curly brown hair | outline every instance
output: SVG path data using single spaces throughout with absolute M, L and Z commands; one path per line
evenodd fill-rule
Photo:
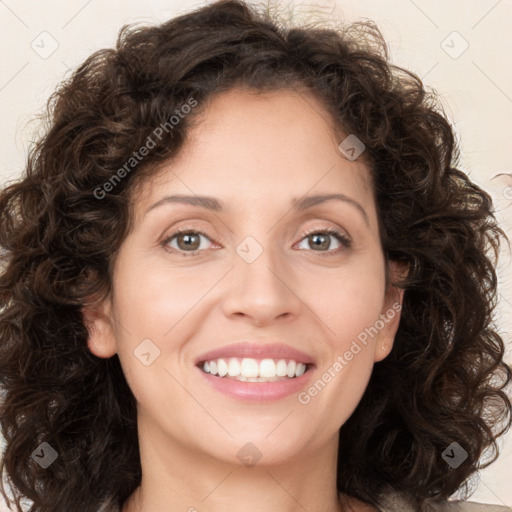
M 419 509 L 469 487 L 469 478 L 498 457 L 497 438 L 510 428 L 512 405 L 504 390 L 512 377 L 511 369 L 503 362 L 504 343 L 492 321 L 497 295 L 496 261 L 504 232 L 497 225 L 490 196 L 455 167 L 459 157 L 452 130 L 435 97 L 415 74 L 391 64 L 380 32 L 372 22 L 357 22 L 345 27 L 287 26 L 268 13 L 237 0 L 221 0 L 156 26 L 123 26 L 115 48 L 96 51 L 55 92 L 47 103 L 48 130 L 31 148 L 23 177 L 0 192 L 0 242 L 2 265 L 0 280 L 0 339 L 1 427 L 6 443 L 0 474 L 7 477 L 19 511 L 28 497 L 31 512 L 95 511 L 109 497 L 121 505 L 141 482 L 141 467 L 137 435 L 136 403 L 116 355 L 107 360 L 94 356 L 87 347 L 88 331 L 82 311 L 84 306 L 109 295 L 112 290 L 111 271 L 116 254 L 132 226 L 132 204 L 136 185 L 149 178 L 159 163 L 178 155 L 194 118 L 214 95 L 241 85 L 256 91 L 294 89 L 318 96 L 341 131 L 354 134 L 366 145 L 365 160 L 372 174 L 382 246 L 386 259 L 408 263 L 409 275 L 393 284 L 405 290 L 401 319 L 391 355 L 376 364 L 365 394 L 348 421 L 341 427 L 337 484 L 340 491 L 374 505 L 386 487 L 413 495 Z M 157 126 L 161 126 L 192 97 L 198 102 L 194 112 L 164 131 L 147 157 L 113 183 L 112 179 Z M 30 456 L 44 440 L 59 453 L 59 462 L 43 470 Z M 469 453 L 463 464 L 453 470 L 440 455 L 455 440 Z

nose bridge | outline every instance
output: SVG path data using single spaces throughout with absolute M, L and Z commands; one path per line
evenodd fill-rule
M 282 247 L 275 245 L 275 240 L 262 230 L 263 235 L 257 235 L 259 239 L 252 235 L 247 236 L 237 245 L 234 266 L 231 278 L 231 283 L 225 303 L 226 314 L 231 315 L 235 314 L 248 316 L 261 323 L 268 322 L 277 317 L 297 314 L 300 302 L 287 283 L 290 278 L 291 269 L 286 268 L 286 259 L 283 254 Z

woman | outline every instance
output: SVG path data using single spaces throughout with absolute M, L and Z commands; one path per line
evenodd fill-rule
M 0 241 L 5 253 L 1 278 L 0 371 L 4 393 L 0 419 L 6 444 L 2 468 L 18 498 L 31 499 L 31 512 L 190 511 L 422 511 L 507 510 L 503 507 L 446 501 L 454 492 L 465 489 L 485 452 L 497 456 L 496 439 L 509 429 L 511 404 L 503 390 L 512 374 L 503 360 L 504 342 L 491 324 L 496 288 L 495 262 L 486 251 L 490 245 L 496 257 L 503 231 L 495 224 L 490 197 L 455 167 L 457 157 L 451 128 L 415 75 L 389 64 L 381 35 L 372 23 L 356 24 L 344 30 L 282 27 L 278 21 L 235 0 L 217 2 L 156 27 L 122 29 L 116 49 L 94 53 L 51 98 L 49 130 L 31 152 L 24 178 L 1 191 Z

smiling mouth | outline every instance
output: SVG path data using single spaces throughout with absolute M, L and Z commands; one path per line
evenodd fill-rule
M 281 358 L 277 359 L 266 358 L 262 359 L 230 357 L 232 358 L 218 358 L 207 361 L 202 361 L 197 365 L 203 372 L 219 378 L 225 378 L 245 382 L 274 382 L 284 380 L 290 380 L 300 377 L 309 370 L 314 365 L 290 359 Z

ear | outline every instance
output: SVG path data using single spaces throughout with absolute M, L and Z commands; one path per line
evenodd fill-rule
M 378 326 L 384 325 L 379 331 L 376 342 L 374 362 L 380 361 L 389 355 L 392 349 L 396 333 L 399 325 L 403 301 L 404 290 L 390 285 L 386 291 L 383 308 Z M 389 260 L 388 264 L 390 282 L 406 277 L 409 271 L 409 267 L 408 263 Z
M 88 346 L 90 351 L 99 358 L 110 358 L 117 352 L 117 348 L 114 328 L 113 324 L 112 307 L 110 298 L 106 298 L 99 302 L 82 307 L 82 313 L 85 325 L 88 331 Z

